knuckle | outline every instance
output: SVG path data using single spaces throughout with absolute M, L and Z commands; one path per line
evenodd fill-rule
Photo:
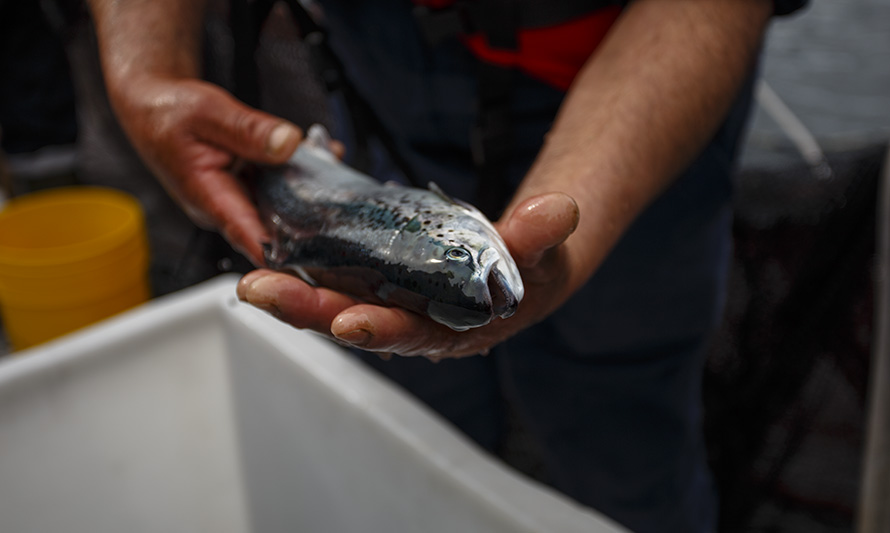
M 235 139 L 239 144 L 253 151 L 262 149 L 262 135 L 263 125 L 261 120 L 254 114 L 244 110 L 238 110 L 238 112 L 233 114 L 231 130 Z

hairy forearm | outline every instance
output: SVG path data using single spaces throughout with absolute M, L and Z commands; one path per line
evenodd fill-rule
M 138 78 L 145 74 L 174 77 L 195 77 L 200 76 L 201 25 L 207 0 L 87 0 L 95 22 L 103 68 L 109 89 L 113 94 L 120 86 L 130 83 L 138 83 Z
M 582 215 L 579 227 L 566 243 L 573 274 L 566 287 L 571 291 L 589 278 L 636 216 L 690 163 L 716 131 L 735 98 L 739 86 L 751 71 L 772 7 L 768 0 L 638 0 L 627 9 L 602 45 L 579 74 L 535 163 L 516 195 L 514 204 L 537 193 L 558 190 L 575 197 Z

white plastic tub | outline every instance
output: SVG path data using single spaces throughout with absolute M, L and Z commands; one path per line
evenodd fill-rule
M 433 414 L 321 338 L 291 328 L 234 299 L 235 277 L 225 277 L 149 304 L 100 325 L 0 362 L 0 533 L 269 532 L 619 532 L 613 523 L 500 465 L 441 423 Z

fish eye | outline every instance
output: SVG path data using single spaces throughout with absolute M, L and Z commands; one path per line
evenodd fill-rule
M 468 251 L 463 248 L 455 247 L 456 248 L 451 248 L 446 251 L 445 255 L 447 259 L 455 261 L 465 261 L 469 259 L 470 255 Z

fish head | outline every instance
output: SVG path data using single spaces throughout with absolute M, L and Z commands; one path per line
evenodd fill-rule
M 524 294 L 524 288 L 518 268 L 503 240 L 490 222 L 480 212 L 462 207 L 443 213 L 431 212 L 408 224 L 409 231 L 412 225 L 418 228 L 414 233 L 403 231 L 402 238 L 412 249 L 398 252 L 407 262 L 407 275 L 414 277 L 407 285 L 429 299 L 426 313 L 434 320 L 459 331 L 487 324 L 495 317 L 508 318 L 514 314 Z

